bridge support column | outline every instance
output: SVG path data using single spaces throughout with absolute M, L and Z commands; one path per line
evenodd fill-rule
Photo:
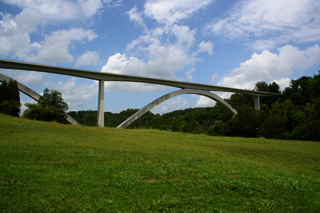
M 260 96 L 255 96 L 254 99 L 254 105 L 257 110 L 260 110 Z
M 104 81 L 102 80 L 99 81 L 98 96 L 98 110 L 97 121 L 97 125 L 100 127 L 104 127 Z

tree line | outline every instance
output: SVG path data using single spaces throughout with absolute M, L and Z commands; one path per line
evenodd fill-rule
M 197 134 L 206 134 L 214 136 L 266 137 L 265 138 L 306 140 L 320 141 L 320 72 L 312 77 L 304 76 L 296 80 L 291 80 L 290 85 L 281 92 L 279 85 L 274 82 L 269 84 L 265 82 L 260 82 L 256 83 L 254 90 L 276 93 L 282 96 L 260 97 L 261 108 L 258 110 L 254 109 L 254 97 L 249 95 L 241 94 L 233 94 L 226 101 L 237 110 L 238 114 L 233 114 L 218 103 L 213 107 L 178 110 L 160 115 L 149 112 L 131 124 L 128 128 L 136 128 L 168 130 L 176 132 L 181 132 Z M 42 96 L 37 104 L 24 104 L 27 108 L 21 116 L 31 119 L 47 121 L 54 121 L 62 123 L 67 123 L 66 118 L 66 113 L 68 106 L 64 101 L 60 92 L 53 90 L 45 89 Z M 0 86 L 0 112 L 15 116 L 20 116 L 20 96 L 16 81 L 11 80 L 8 83 L 4 81 Z M 128 109 L 118 113 L 104 112 L 105 127 L 115 127 L 139 110 L 137 109 Z M 67 113 L 83 125 L 93 126 L 97 126 L 97 111 L 91 110 L 84 111 L 72 111 Z
M 221 105 L 217 103 L 214 107 L 200 108 L 193 108 L 182 110 L 178 110 L 160 115 L 149 112 L 131 124 L 128 128 L 135 129 L 135 128 L 168 130 L 176 132 L 182 132 L 198 134 L 206 134 L 216 136 L 261 137 L 279 139 L 290 139 L 320 141 L 320 72 L 312 77 L 304 76 L 296 80 L 291 80 L 290 85 L 281 92 L 278 84 L 274 82 L 269 84 L 265 82 L 260 82 L 256 83 L 254 90 L 276 93 L 280 96 L 264 97 L 260 97 L 261 106 L 259 110 L 254 109 L 254 97 L 249 95 L 241 94 L 234 94 L 225 100 L 239 112 L 234 115 L 228 110 Z M 110 127 L 115 127 L 139 110 L 137 109 L 128 109 L 118 113 L 105 112 L 105 126 Z M 97 123 L 97 111 L 91 110 L 85 111 L 71 112 L 67 113 L 84 125 L 95 126 Z

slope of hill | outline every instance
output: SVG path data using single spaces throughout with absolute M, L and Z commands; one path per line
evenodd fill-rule
M 320 200 L 320 143 L 308 142 L 222 137 L 215 137 L 151 130 L 123 130 L 108 128 L 80 127 L 27 120 L 0 114 L 0 212 L 36 212 L 97 211 L 108 212 L 185 211 L 190 212 L 237 211 L 290 212 L 319 212 Z

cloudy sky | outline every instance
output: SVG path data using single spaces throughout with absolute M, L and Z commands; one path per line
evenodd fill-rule
M 0 58 L 3 59 L 121 74 L 135 75 L 249 89 L 253 89 L 256 82 L 263 81 L 270 83 L 275 81 L 283 88 L 289 85 L 289 81 L 305 75 L 312 76 L 320 70 L 320 1 L 308 0 L 142 0 L 0 0 Z M 25 84 L 40 94 L 46 88 L 60 91 L 71 110 L 97 110 L 97 81 L 51 74 L 10 70 L 0 70 L 0 72 Z M 105 111 L 118 112 L 128 108 L 141 108 L 158 97 L 176 89 L 168 87 L 144 84 L 105 82 Z M 215 102 L 195 95 L 182 95 L 166 102 L 154 109 L 154 113 L 162 113 L 183 108 L 212 106 Z M 22 103 L 31 102 L 29 97 L 21 95 Z M 225 97 L 229 94 L 219 94 Z

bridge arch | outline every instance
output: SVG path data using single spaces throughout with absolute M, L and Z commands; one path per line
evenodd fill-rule
M 33 99 L 38 102 L 41 96 L 41 95 L 36 92 L 23 84 L 17 81 L 17 85 L 19 90 L 20 91 Z M 70 123 L 74 125 L 82 125 L 79 123 L 73 118 L 70 115 L 66 114 L 67 116 L 66 120 Z M 0 73 L 0 81 L 4 81 L 9 82 L 10 80 L 14 80 L 9 77 Z
M 125 128 L 149 111 L 160 104 L 167 100 L 179 95 L 186 94 L 195 94 L 207 97 L 221 104 L 233 113 L 237 115 L 237 111 L 229 104 L 223 99 L 217 95 L 209 91 L 193 89 L 183 89 L 175 91 L 166 94 L 158 98 L 147 105 L 134 114 L 119 125 L 118 126 L 117 128 Z

